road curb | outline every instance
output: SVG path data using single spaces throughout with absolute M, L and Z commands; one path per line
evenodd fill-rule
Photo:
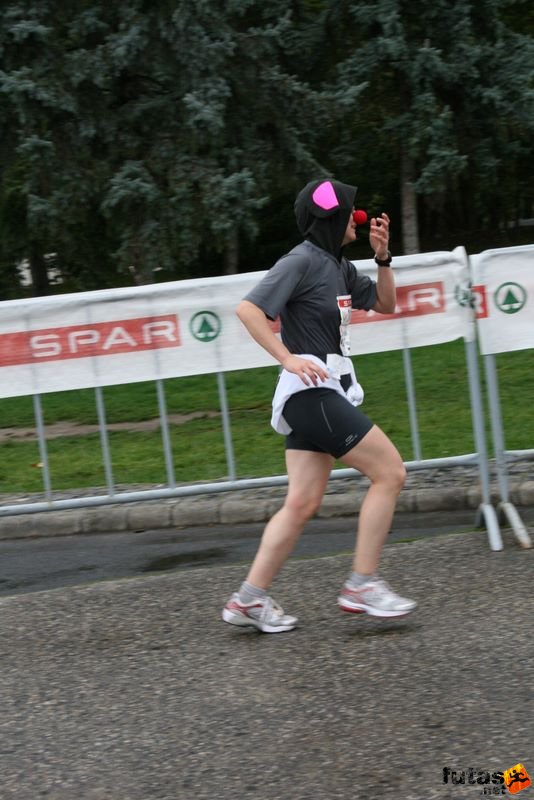
M 223 524 L 257 523 L 267 521 L 282 504 L 285 490 L 282 486 L 271 489 L 249 490 L 164 500 L 128 503 L 64 510 L 60 510 L 0 517 L 0 540 L 106 533 L 129 532 L 157 529 L 178 529 Z M 426 487 L 404 490 L 400 495 L 397 507 L 398 513 L 410 513 L 470 509 L 475 512 L 482 500 L 480 488 L 474 484 L 461 487 Z M 319 518 L 354 516 L 359 510 L 365 491 L 358 488 L 327 493 L 317 514 Z M 510 485 L 510 501 L 520 508 L 534 506 L 534 480 L 524 480 Z M 492 489 L 492 503 L 496 506 L 501 498 L 495 485 Z

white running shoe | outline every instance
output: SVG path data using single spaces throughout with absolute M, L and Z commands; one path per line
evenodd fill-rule
M 351 613 L 366 613 L 374 617 L 387 618 L 404 616 L 415 610 L 417 603 L 412 600 L 402 597 L 395 593 L 383 579 L 374 578 L 355 589 L 345 584 L 338 598 L 337 603 L 341 610 Z
M 286 615 L 281 607 L 269 596 L 246 603 L 240 601 L 238 593 L 234 593 L 222 611 L 222 619 L 226 622 L 238 626 L 252 626 L 265 633 L 277 633 L 292 630 L 296 625 L 298 621 L 296 617 Z

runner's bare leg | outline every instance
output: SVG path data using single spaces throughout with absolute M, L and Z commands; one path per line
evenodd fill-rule
M 327 454 L 309 451 L 287 449 L 286 454 L 286 463 L 289 482 L 287 495 L 283 506 L 271 519 L 265 528 L 259 548 L 246 580 L 255 587 L 268 589 L 276 575 L 291 553 L 306 523 L 315 513 L 320 506 L 334 461 L 333 457 Z
M 356 469 L 369 478 L 371 483 L 360 509 L 357 536 L 353 564 L 353 570 L 363 575 L 372 575 L 377 571 L 382 550 L 390 529 L 398 496 L 405 482 L 406 472 L 400 455 L 396 448 L 386 435 L 375 425 L 356 446 L 340 459 L 346 465 Z

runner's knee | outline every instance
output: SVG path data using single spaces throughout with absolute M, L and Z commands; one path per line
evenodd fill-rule
M 367 471 L 363 471 L 371 481 L 372 485 L 379 485 L 392 492 L 400 493 L 405 483 L 406 477 L 406 469 L 401 459 L 388 460 L 386 459 L 382 460 Z
M 405 483 L 407 475 L 406 469 L 402 461 L 397 462 L 389 465 L 385 465 L 385 467 L 378 479 L 380 481 L 386 484 L 398 493 L 401 491 Z
M 299 494 L 289 494 L 285 502 L 285 508 L 300 521 L 304 522 L 310 519 L 318 510 L 321 504 L 322 496 L 318 497 L 313 495 Z

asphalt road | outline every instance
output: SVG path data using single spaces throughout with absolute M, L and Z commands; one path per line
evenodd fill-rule
M 264 523 L 243 525 L 198 527 L 181 530 L 148 530 L 139 532 L 97 534 L 0 541 L 0 597 L 108 580 L 203 567 L 248 563 L 256 551 Z M 472 510 L 396 515 L 389 541 L 402 541 L 470 530 L 474 527 L 475 515 Z M 308 525 L 295 550 L 294 558 L 310 558 L 351 552 L 354 541 L 353 520 L 348 518 L 314 519 Z M 534 523 L 534 509 L 525 509 L 522 515 L 527 524 Z
M 348 800 L 480 800 L 489 794 L 509 795 L 507 788 L 489 777 L 522 763 L 532 776 L 534 764 L 534 661 L 532 657 L 532 571 L 534 550 L 522 550 L 507 536 L 502 552 L 490 552 L 484 532 L 429 536 L 385 547 L 382 563 L 384 577 L 419 603 L 417 612 L 403 620 L 376 620 L 339 612 L 335 600 L 349 557 L 329 556 L 290 561 L 276 581 L 275 597 L 300 620 L 295 631 L 269 637 L 222 623 L 219 606 L 242 577 L 242 566 L 199 567 L 0 598 L 2 634 L 0 641 L 0 767 L 2 800 Z M 521 800 L 531 798 L 534 786 L 518 793 Z M 100 539 L 109 554 L 113 541 Z M 32 544 L 25 549 L 31 562 Z

